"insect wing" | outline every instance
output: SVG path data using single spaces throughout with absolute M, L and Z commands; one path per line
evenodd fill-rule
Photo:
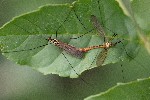
M 96 66 L 102 66 L 102 65 L 104 62 L 107 56 L 108 50 L 107 49 L 103 49 L 100 53 L 97 58 L 96 64 L 98 65 Z
M 104 37 L 104 43 L 105 41 L 105 35 L 106 35 L 101 25 L 96 16 L 92 15 L 91 16 L 91 21 L 95 28 L 96 28 L 100 35 L 100 37 Z M 107 40 L 106 39 L 106 41 L 107 41 Z

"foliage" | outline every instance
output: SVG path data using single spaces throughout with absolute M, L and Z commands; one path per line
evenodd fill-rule
M 138 73 L 140 76 L 131 75 L 131 78 L 128 77 L 128 73 L 132 74 L 133 68 L 132 67 L 128 68 L 124 67 L 126 71 L 130 70 L 131 72 L 125 72 L 126 81 L 144 77 L 149 76 L 147 64 L 143 65 L 133 58 L 136 57 L 139 49 L 138 42 L 143 41 L 140 36 L 145 37 L 142 33 L 147 33 L 148 36 L 149 30 L 148 26 L 149 24 L 149 10 L 144 17 L 146 18 L 140 18 L 143 12 L 139 12 L 144 10 L 148 8 L 148 6 L 144 6 L 144 8 L 138 8 L 137 5 L 144 4 L 148 4 L 142 1 L 124 2 L 118 1 L 118 2 L 110 0 L 102 1 L 98 4 L 97 0 L 89 1 L 80 0 L 71 4 L 47 5 L 42 7 L 35 11 L 24 14 L 16 17 L 11 21 L 3 26 L 0 31 L 0 43 L 3 54 L 5 56 L 9 59 L 22 65 L 27 65 L 45 74 L 58 74 L 59 76 L 75 78 L 83 72 L 89 69 L 100 66 L 97 62 L 102 60 L 96 57 L 101 55 L 102 49 L 92 50 L 90 52 L 86 53 L 84 58 L 80 59 L 72 56 L 59 49 L 59 48 L 51 44 L 41 47 L 38 46 L 48 44 L 46 39 L 50 36 L 56 38 L 55 34 L 57 30 L 58 35 L 57 39 L 69 44 L 73 45 L 79 48 L 94 45 L 98 45 L 103 43 L 103 38 L 99 37 L 96 28 L 92 32 L 88 32 L 94 28 L 90 20 L 90 15 L 95 15 L 99 20 L 103 24 L 105 32 L 107 33 L 107 37 L 111 37 L 114 33 L 118 33 L 118 38 L 113 39 L 113 43 L 119 40 L 123 40 L 123 44 L 119 44 L 115 47 L 108 50 L 107 56 L 102 65 L 105 65 L 113 63 L 119 62 L 126 59 L 134 60 L 138 66 L 136 68 L 138 71 L 142 69 L 142 71 Z M 105 90 L 109 88 L 114 85 L 114 83 L 118 82 L 119 74 L 117 78 L 114 74 L 112 77 L 110 73 L 107 73 L 109 78 L 115 79 L 110 84 L 110 86 L 106 85 Z M 75 40 L 69 38 L 81 36 L 87 32 L 89 33 L 80 38 Z M 87 93 L 86 96 L 92 94 L 97 93 L 101 90 L 97 89 L 92 93 Z M 116 69 L 116 73 L 121 73 L 120 69 Z M 100 84 L 106 84 L 108 80 L 104 78 L 104 83 Z M 108 72 L 112 70 L 111 65 L 108 69 Z M 132 62 L 130 66 L 136 66 Z M 67 59 L 61 54 L 64 53 Z M 130 9 L 125 9 L 128 5 Z M 136 39 L 138 35 L 141 39 Z M 94 88 L 99 87 L 97 84 Z M 104 72 L 101 69 L 100 73 Z M 150 43 L 147 41 L 143 43 Z M 21 51 L 19 52 L 12 52 L 14 51 Z M 68 64 L 67 58 L 70 62 Z M 37 49 L 28 50 L 33 48 Z M 100 77 L 106 77 L 105 76 Z

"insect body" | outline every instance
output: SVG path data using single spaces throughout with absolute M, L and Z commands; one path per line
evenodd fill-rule
M 78 48 L 69 44 L 62 42 L 56 39 L 52 39 L 50 36 L 47 40 L 51 43 L 52 43 L 56 46 L 64 50 L 69 54 L 78 58 L 83 58 L 85 53 L 91 50 L 101 48 L 107 49 L 113 46 L 114 46 L 114 44 L 107 42 L 102 45 L 92 46 L 87 47 L 83 48 Z
M 47 40 L 51 43 L 52 43 L 56 46 L 64 50 L 69 54 L 78 58 L 83 58 L 84 54 L 84 51 L 79 49 L 80 48 L 76 48 L 76 47 L 66 43 L 60 41 L 56 39 L 52 39 L 50 36 Z

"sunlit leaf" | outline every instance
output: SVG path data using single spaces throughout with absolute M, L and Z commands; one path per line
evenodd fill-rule
M 118 62 L 127 58 L 134 59 L 135 54 L 137 53 L 132 50 L 138 49 L 137 44 L 131 43 L 127 40 L 130 40 L 128 36 L 132 31 L 133 33 L 134 26 L 131 28 L 132 25 L 129 18 L 125 16 L 121 9 L 116 1 L 109 0 L 107 1 L 102 1 L 98 2 L 97 0 L 91 1 L 86 1 L 82 0 L 72 4 L 58 5 L 48 5 L 40 8 L 39 10 L 19 16 L 15 18 L 0 29 L 0 33 L 1 37 L 0 38 L 1 50 L 6 57 L 11 60 L 19 64 L 23 65 L 27 65 L 45 74 L 57 74 L 65 77 L 69 76 L 74 78 L 81 74 L 82 72 L 91 68 L 97 67 L 96 63 L 101 59 L 96 59 L 103 49 L 92 50 L 85 54 L 85 56 L 81 59 L 72 56 L 66 53 L 62 50 L 52 44 L 46 46 L 40 47 L 39 46 L 45 45 L 49 42 L 46 39 L 51 36 L 56 39 L 56 31 L 58 35 L 57 39 L 63 42 L 74 46 L 78 48 L 82 48 L 94 45 L 103 45 L 103 37 L 100 37 L 95 29 L 93 29 L 93 26 L 90 20 L 91 15 L 95 15 L 99 20 L 103 27 L 107 35 L 107 37 L 111 37 L 114 33 L 118 34 L 118 38 L 115 38 L 112 42 L 114 43 L 125 38 L 122 44 L 118 44 L 114 47 L 108 50 L 107 56 L 102 65 Z M 80 36 L 88 32 L 88 34 L 76 39 L 69 39 L 71 38 Z M 130 58 L 126 53 L 127 53 L 134 57 Z M 18 52 L 12 52 L 14 51 L 20 51 Z

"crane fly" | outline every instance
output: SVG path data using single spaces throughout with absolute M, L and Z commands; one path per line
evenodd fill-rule
M 64 50 L 69 54 L 74 56 L 78 58 L 83 58 L 84 54 L 89 51 L 94 49 L 103 48 L 104 48 L 105 53 L 106 55 L 106 50 L 107 52 L 109 48 L 114 46 L 118 43 L 120 43 L 120 41 L 113 44 L 111 41 L 110 43 L 106 37 L 105 39 L 105 33 L 102 27 L 98 21 L 99 20 L 95 17 L 97 16 L 91 15 L 91 22 L 92 22 L 94 26 L 97 30 L 99 32 L 100 36 L 104 37 L 104 43 L 101 45 L 91 46 L 83 48 L 78 48 L 69 44 L 62 42 L 56 39 L 52 39 L 50 36 L 47 40 L 52 43 L 56 46 Z M 112 35 L 114 36 L 118 35 L 116 34 Z
M 78 58 L 83 58 L 85 53 L 91 50 L 101 48 L 105 48 L 106 49 L 111 47 L 112 45 L 113 47 L 113 44 L 108 42 L 104 43 L 103 45 L 91 46 L 83 48 L 78 48 L 69 44 L 68 44 L 56 39 L 52 39 L 50 36 L 47 40 L 51 43 L 52 43 L 56 46 L 62 49 L 68 53 L 69 54 Z
M 48 40 L 48 43 L 40 46 L 29 49 L 22 50 L 16 51 L 18 50 L 7 52 L 8 51 L 2 53 L 4 53 L 17 52 L 31 50 L 42 47 L 47 46 L 49 42 L 50 43 L 53 44 L 58 47 L 62 49 L 70 55 L 74 56 L 75 57 L 80 58 L 80 59 L 84 57 L 85 53 L 86 53 L 91 50 L 100 48 L 104 48 L 106 52 L 110 47 L 111 47 L 115 45 L 115 44 L 110 43 L 112 42 L 107 41 L 107 39 L 104 39 L 104 43 L 100 45 L 85 47 L 79 48 L 72 45 L 68 43 L 66 43 L 57 39 L 57 33 L 59 29 L 62 25 L 62 24 L 59 26 L 58 27 L 58 28 L 56 32 L 56 38 L 53 39 L 50 37 L 45 40 Z M 93 15 L 91 16 L 91 20 L 95 27 L 99 32 L 102 36 L 103 37 L 105 38 L 105 34 L 104 34 L 105 32 L 100 28 L 102 28 L 98 23 L 98 22 L 97 18 Z M 65 21 L 61 22 L 63 23 L 67 21 L 68 19 L 69 14 L 70 16 L 70 12 L 69 12 L 67 17 L 64 19 L 63 20 Z M 72 61 L 69 62 L 69 60 L 66 61 L 68 61 L 70 66 L 71 66 L 70 62 Z M 92 59 L 90 63 L 93 61 Z M 74 67 L 73 63 L 72 66 Z M 45 56 L 44 60 L 46 58 Z M 65 58 L 67 58 L 66 56 Z

